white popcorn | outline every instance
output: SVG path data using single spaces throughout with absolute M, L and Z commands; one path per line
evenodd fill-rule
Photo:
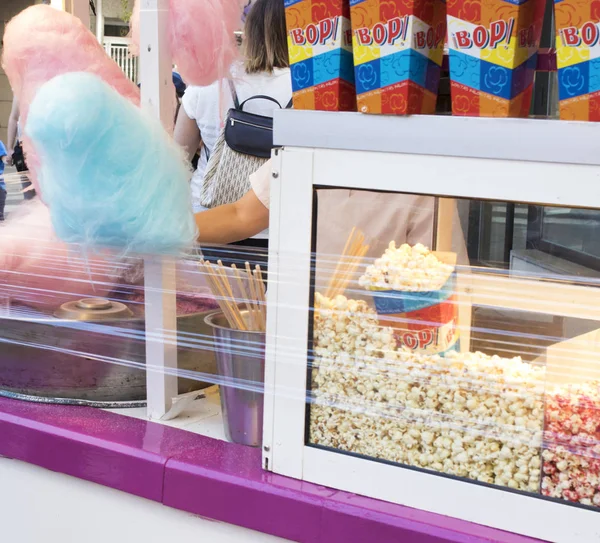
M 313 404 L 311 408 L 310 438 L 312 443 L 373 457 L 530 492 L 538 490 L 541 476 L 540 452 L 543 418 L 544 370 L 515 358 L 510 360 L 477 353 L 449 353 L 444 357 L 396 348 L 391 331 L 380 328 L 376 315 L 365 303 L 344 299 L 329 300 L 316 294 L 314 337 Z M 336 306 L 348 308 L 337 311 Z
M 363 301 L 349 300 L 343 296 L 337 296 L 333 301 L 316 292 L 315 298 L 314 341 L 315 355 L 319 356 L 332 355 L 343 352 L 348 354 L 359 360 L 367 355 L 379 358 L 387 357 L 391 360 L 395 359 L 395 350 L 396 346 L 392 330 L 388 328 L 383 328 L 379 325 L 376 313 Z
M 392 241 L 381 258 L 375 260 L 374 264 L 368 267 L 365 274 L 359 279 L 359 284 L 368 289 L 378 289 L 404 291 L 426 291 L 439 290 L 446 282 L 453 271 L 453 266 L 443 263 L 421 243 L 412 247 L 406 243 L 397 248 L 395 242 Z

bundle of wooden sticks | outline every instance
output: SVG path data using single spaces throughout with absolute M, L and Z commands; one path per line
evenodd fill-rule
M 216 266 L 203 259 L 200 264 L 206 273 L 209 286 L 230 326 L 233 329 L 245 331 L 255 331 L 264 332 L 266 328 L 266 297 L 261 268 L 257 265 L 253 271 L 248 261 L 245 264 L 245 270 L 240 270 L 233 264 L 231 268 L 242 297 L 236 299 L 225 267 L 219 259 Z
M 363 232 L 354 227 L 347 240 L 341 257 L 329 282 L 325 296 L 331 299 L 343 294 L 352 280 L 361 261 L 369 249 L 369 245 L 365 245 L 365 236 Z

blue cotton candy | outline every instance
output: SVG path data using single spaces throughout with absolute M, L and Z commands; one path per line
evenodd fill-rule
M 189 171 L 184 155 L 157 121 L 149 117 L 96 76 L 85 73 L 69 73 L 55 77 L 41 87 L 31 105 L 25 131 L 40 158 L 39 183 L 44 199 L 50 210 L 53 225 L 59 238 L 68 243 L 79 243 L 89 249 L 116 248 L 125 252 L 164 254 L 181 252 L 193 246 L 197 234 L 189 193 Z

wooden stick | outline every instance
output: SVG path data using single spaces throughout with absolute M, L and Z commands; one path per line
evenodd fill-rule
M 330 298 L 334 297 L 340 293 L 340 286 L 343 282 L 348 270 L 352 267 L 354 262 L 354 258 L 356 254 L 360 249 L 360 244 L 359 246 L 356 241 L 352 246 L 348 254 L 344 255 L 340 261 L 340 265 L 339 270 L 337 274 L 333 279 L 331 286 Z
M 356 268 L 355 264 L 356 260 L 356 257 L 353 257 L 352 259 L 342 272 L 341 272 L 338 280 L 332 293 L 333 297 L 343 294 L 346 289 L 350 279 L 353 273 Z
M 239 287 L 246 304 L 246 307 L 250 316 L 250 318 L 253 330 L 258 330 L 259 326 L 258 317 L 255 312 L 252 305 L 251 301 L 246 289 L 242 276 L 242 272 L 237 268 L 235 264 L 232 264 L 232 268 L 234 272 Z
M 232 329 L 237 329 L 237 324 L 230 307 L 224 295 L 209 263 L 205 263 L 206 272 L 209 285 L 222 311 L 229 323 Z
M 331 298 L 331 292 L 333 287 L 333 283 L 338 274 L 341 263 L 341 260 L 339 260 L 336 266 L 335 270 L 329 283 L 328 287 L 326 291 L 326 297 Z M 342 257 L 347 254 L 347 252 L 350 246 L 351 241 L 354 237 L 357 228 L 353 227 L 352 231 L 348 237 L 343 250 Z
M 347 268 L 353 264 L 353 257 L 355 257 L 363 246 L 365 239 L 364 233 L 361 231 L 356 232 L 356 227 L 354 227 L 347 241 L 342 255 L 339 260 L 334 273 L 330 279 L 326 293 L 326 297 L 331 298 L 335 297 L 339 291 L 339 285 L 346 273 Z
M 347 288 L 358 266 L 369 249 L 369 245 L 366 245 L 359 248 L 351 261 L 348 266 L 345 270 L 336 286 L 337 288 L 337 293 L 343 294 Z
M 339 292 L 340 294 L 344 294 L 348 287 L 358 267 L 358 266 L 369 249 L 368 245 L 361 248 L 351 264 L 347 269 L 338 286 Z
M 228 293 L 231 299 L 231 303 L 229 306 L 237 323 L 240 330 L 248 330 L 243 316 L 240 311 L 235 299 L 229 280 L 224 268 L 221 260 L 218 260 L 216 270 L 217 276 L 221 278 L 222 282 L 222 287 L 224 290 L 226 296 Z
M 361 255 L 367 254 L 368 246 L 363 246 L 364 238 L 364 234 L 360 231 L 357 237 L 352 244 L 349 250 L 343 255 L 338 264 L 336 275 L 331 278 L 329 287 L 327 292 L 330 299 L 344 292 L 347 287 L 347 277 L 355 271 L 356 267 L 360 261 Z M 343 285 L 346 281 L 346 286 Z
M 237 326 L 235 320 L 231 314 L 228 306 L 224 300 L 220 298 L 220 292 L 212 275 L 212 271 L 209 267 L 209 263 L 203 260 L 201 264 L 205 269 L 205 271 L 210 290 L 211 290 L 222 312 L 227 320 L 229 324 L 232 329 L 236 329 Z
M 343 250 L 342 255 L 347 254 L 347 252 L 350 246 L 350 243 L 354 236 L 357 229 L 356 225 L 352 230 L 347 240 Z
M 249 283 L 249 287 L 252 298 L 253 307 L 258 313 L 260 310 L 260 306 L 259 308 L 258 301 L 259 297 L 256 287 L 249 262 L 245 262 L 245 267 L 247 274 Z
M 266 294 L 263 280 L 262 279 L 262 271 L 259 265 L 256 265 L 254 272 L 257 283 L 257 287 L 259 296 L 260 304 L 260 315 L 262 327 L 262 331 L 266 331 Z
M 259 280 L 255 272 L 253 272 L 253 277 L 255 292 L 257 293 L 257 297 L 258 315 L 260 323 L 260 331 L 264 332 L 266 328 L 266 320 L 264 312 L 264 302 L 261 301 L 262 295 L 259 283 Z
M 220 279 L 217 272 L 213 270 L 211 263 L 207 263 L 207 268 L 210 273 L 215 287 L 218 295 L 223 301 L 225 305 L 227 313 L 229 314 L 232 322 L 232 329 L 238 329 L 242 330 L 245 328 L 242 328 L 243 324 L 237 317 L 234 309 L 230 303 L 227 298 L 227 293 L 224 286 L 220 283 Z
M 249 267 L 249 263 L 246 263 L 245 273 L 246 279 L 248 283 L 248 287 L 250 294 L 249 298 L 250 304 L 251 309 L 255 316 L 257 326 L 256 330 L 260 332 L 260 318 L 259 314 L 260 310 L 257 299 L 257 294 L 254 283 L 252 279 L 251 271 Z
M 260 324 L 260 329 L 262 332 L 266 331 L 266 301 L 264 288 L 264 284 L 262 278 L 262 272 L 260 266 L 256 265 L 253 271 L 255 291 L 257 294 L 257 300 L 258 312 L 257 316 Z
M 234 306 L 236 306 L 235 301 L 235 297 L 234 297 L 230 282 L 222 262 L 221 260 L 218 260 L 216 270 L 218 274 L 222 281 L 222 283 L 225 288 L 226 293 L 228 293 Z

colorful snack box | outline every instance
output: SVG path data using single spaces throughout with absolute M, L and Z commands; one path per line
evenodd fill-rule
M 557 61 L 559 86 L 560 114 L 561 119 L 600 122 L 600 0 L 555 0 L 556 39 Z
M 453 115 L 493 117 L 528 117 L 530 109 L 533 84 L 546 0 L 448 0 L 448 38 Z
M 385 114 L 431 114 L 435 112 L 446 31 L 446 9 L 445 0 L 350 0 L 358 110 L 364 113 Z
M 368 288 L 373 298 L 381 327 L 392 327 L 398 347 L 433 354 L 443 354 L 450 351 L 458 351 L 460 346 L 458 321 L 459 315 L 456 291 L 456 270 L 453 270 L 440 289 L 425 291 L 409 291 L 387 290 L 372 286 Z M 439 261 L 456 268 L 456 253 L 433 252 L 433 254 Z
M 393 328 L 398 348 L 404 347 L 417 351 L 422 351 L 432 354 L 442 354 L 446 352 L 458 350 L 459 346 L 458 319 L 458 306 L 455 294 L 455 275 L 452 276 L 441 290 L 428 292 L 415 292 L 381 291 L 377 293 L 372 293 L 381 326 Z
M 285 4 L 288 35 L 288 44 L 292 77 L 292 85 L 295 109 L 337 111 L 356 111 L 356 105 L 350 24 L 350 11 L 348 0 L 284 0 Z

